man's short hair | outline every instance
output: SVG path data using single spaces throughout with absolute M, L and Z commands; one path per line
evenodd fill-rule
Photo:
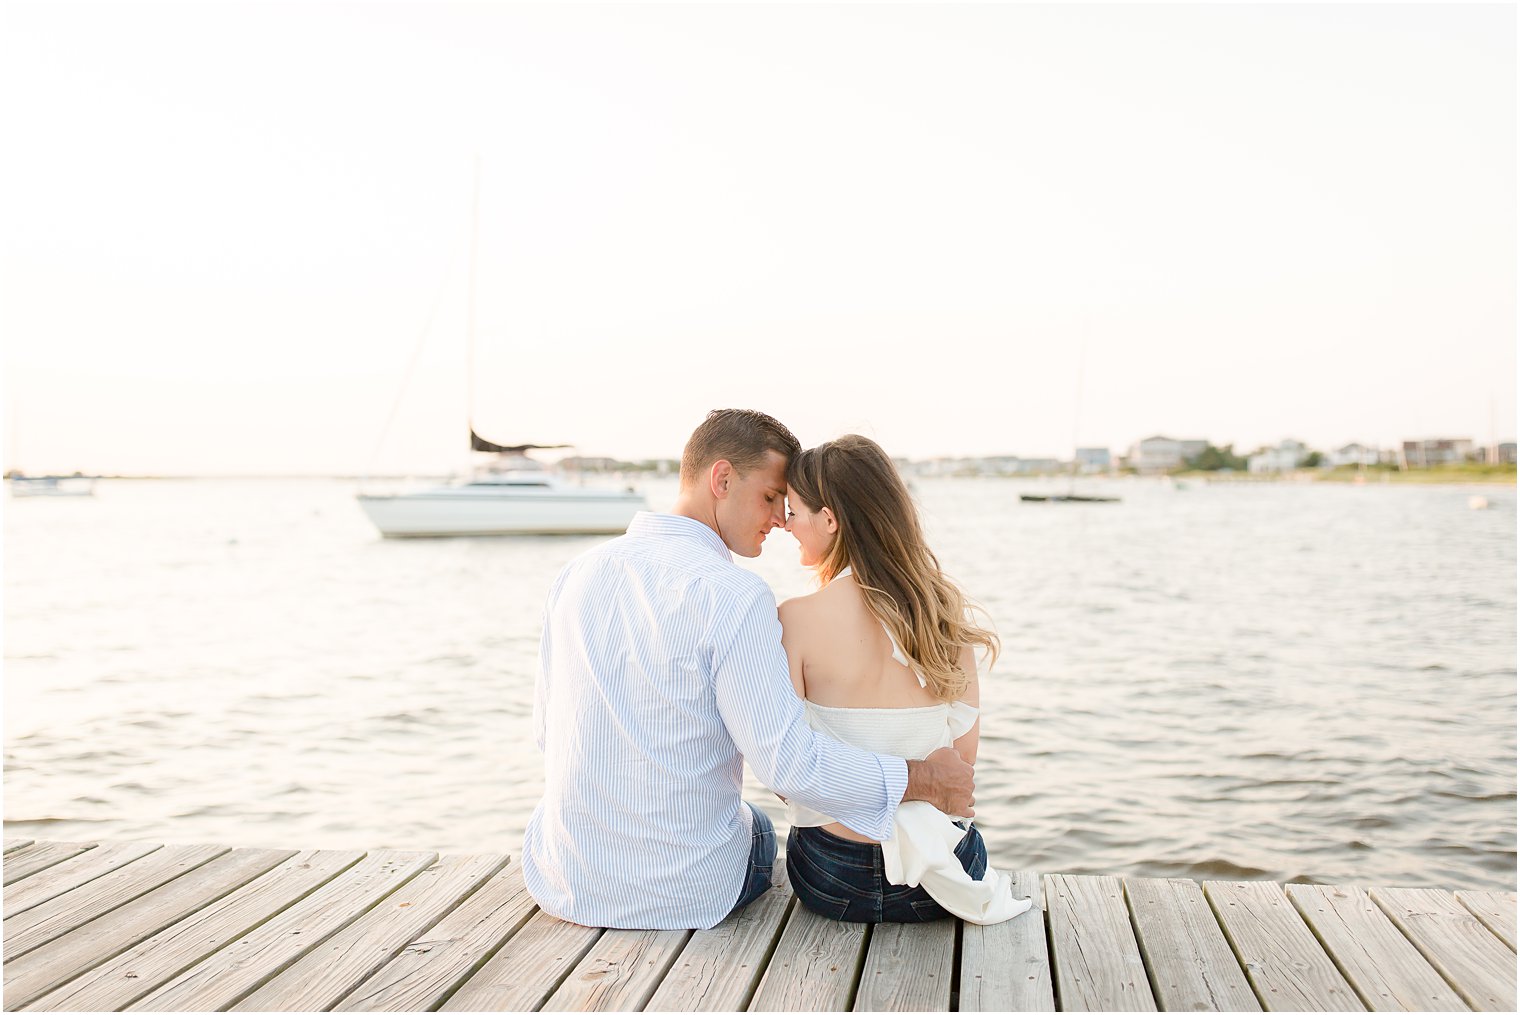
M 801 450 L 800 443 L 790 430 L 773 417 L 754 410 L 718 409 L 710 412 L 705 419 L 693 432 L 684 448 L 681 462 L 680 477 L 683 486 L 696 481 L 715 461 L 726 460 L 741 474 L 765 465 L 767 451 L 779 452 L 788 461 Z

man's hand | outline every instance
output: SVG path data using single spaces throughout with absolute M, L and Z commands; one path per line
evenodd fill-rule
M 908 785 L 903 797 L 903 801 L 918 800 L 927 801 L 946 814 L 957 817 L 974 817 L 974 770 L 954 748 L 945 747 L 935 751 L 922 761 L 907 761 Z

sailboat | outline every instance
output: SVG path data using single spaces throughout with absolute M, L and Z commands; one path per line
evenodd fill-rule
M 554 476 L 525 453 L 544 445 L 491 446 L 498 459 L 478 470 L 467 482 L 444 485 L 416 492 L 391 495 L 359 494 L 357 500 L 369 518 L 386 538 L 464 536 L 608 534 L 623 533 L 636 512 L 647 508 L 646 498 L 635 491 L 574 486 Z
M 1066 494 L 1041 495 L 1037 494 L 1020 494 L 1020 500 L 1026 502 L 1059 502 L 1102 503 L 1112 503 L 1120 501 L 1117 497 L 1082 495 L 1070 493 Z
M 1076 420 L 1080 420 L 1080 406 L 1085 364 L 1086 338 L 1084 333 L 1079 359 L 1074 427 L 1074 448 L 1071 474 L 1068 483 L 1067 491 L 1063 494 L 1020 494 L 1020 502 L 1041 503 L 1118 503 L 1120 498 L 1108 496 L 1082 495 L 1075 493 L 1075 479 L 1079 465 L 1079 450 L 1077 446 L 1077 424 Z
M 359 505 L 385 538 L 468 536 L 617 534 L 625 531 L 637 511 L 648 509 L 645 497 L 632 489 L 591 488 L 566 483 L 528 455 L 530 451 L 568 448 L 569 444 L 499 444 L 479 436 L 474 425 L 475 276 L 478 223 L 479 169 L 477 161 L 471 231 L 468 308 L 469 436 L 471 452 L 492 456 L 476 467 L 468 480 L 403 494 L 357 494 Z

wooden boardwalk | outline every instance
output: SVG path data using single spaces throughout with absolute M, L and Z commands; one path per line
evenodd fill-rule
M 825 921 L 797 905 L 780 870 L 773 891 L 711 931 L 601 931 L 563 922 L 538 911 L 508 856 L 385 851 L 296 850 L 17 840 L 4 845 L 4 1001 L 6 1010 L 1126 1010 L 1516 1010 L 1516 897 L 1514 893 L 1290 885 L 1020 873 L 1016 890 L 1037 899 L 1036 908 L 1006 924 L 982 929 L 951 920 L 930 924 L 873 926 Z

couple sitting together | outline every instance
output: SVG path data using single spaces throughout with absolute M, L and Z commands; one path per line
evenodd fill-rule
M 979 737 L 976 647 L 995 659 L 998 637 L 972 621 L 968 600 L 943 574 L 925 543 L 914 505 L 892 462 L 875 442 L 853 434 L 805 451 L 786 427 L 759 411 L 716 410 L 695 430 L 682 453 L 679 496 L 671 514 L 639 513 L 625 535 L 588 551 L 562 569 L 547 596 L 534 709 L 535 735 L 545 758 L 545 793 L 526 830 L 522 862 L 526 885 L 543 910 L 570 922 L 610 929 L 708 929 L 770 888 L 777 847 L 771 820 L 741 798 L 743 763 L 789 804 L 787 872 L 800 903 L 831 919 L 864 922 L 916 922 L 955 916 L 981 924 L 1001 922 L 1030 907 L 1012 897 L 1010 877 L 988 867 L 986 847 L 972 824 L 973 769 Z M 765 580 L 735 564 L 730 554 L 757 557 L 768 532 L 781 525 L 794 535 L 821 588 L 778 607 Z

